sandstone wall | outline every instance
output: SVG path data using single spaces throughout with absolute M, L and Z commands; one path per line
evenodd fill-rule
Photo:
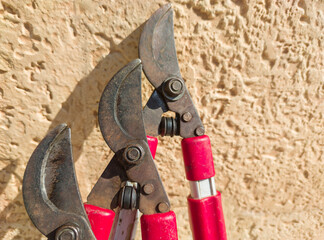
M 324 1 L 306 0 L 282 1 L 260 0 L 203 0 L 177 0 L 172 3 L 175 11 L 175 38 L 181 72 L 192 95 L 213 145 L 214 162 L 216 167 L 216 186 L 223 196 L 223 205 L 229 239 L 324 239 L 324 154 L 324 78 L 324 56 L 323 45 Z M 47 132 L 59 123 L 66 122 L 72 127 L 72 138 L 75 164 L 83 200 L 113 155 L 103 140 L 98 127 L 97 114 L 98 101 L 103 88 L 116 71 L 138 55 L 138 41 L 144 23 L 165 1 L 120 0 L 104 1 L 77 0 L 73 1 L 1 0 L 0 5 L 0 239 L 41 239 L 41 235 L 33 226 L 25 212 L 21 192 L 24 169 L 32 152 Z M 160 139 L 156 162 L 177 217 L 180 239 L 191 239 L 186 206 L 186 197 L 189 192 L 183 167 L 179 137 Z M 147 100 L 152 90 L 144 76 L 144 94 L 142 99 Z

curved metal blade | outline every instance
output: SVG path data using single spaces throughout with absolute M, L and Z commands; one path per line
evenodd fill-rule
M 176 77 L 181 78 L 176 52 L 174 39 L 173 16 L 173 9 L 171 8 L 171 4 L 166 4 L 155 12 L 146 23 L 140 38 L 139 51 L 139 55 L 142 62 L 145 75 L 155 88 L 157 88 L 162 84 L 164 80 L 170 77 Z
M 145 141 L 146 137 L 142 113 L 141 96 L 141 75 L 142 67 L 140 59 L 136 59 L 129 63 L 116 74 L 110 81 L 105 88 L 100 100 L 98 113 L 100 129 L 105 140 L 111 149 L 115 152 L 126 146 L 129 141 L 141 139 Z
M 87 198 L 87 203 L 93 205 L 103 208 L 114 210 L 116 210 L 119 204 L 118 200 L 119 196 L 119 192 L 121 188 L 121 184 L 129 179 L 128 178 L 125 171 L 123 167 L 120 163 L 119 159 L 122 158 L 122 153 L 117 152 L 114 156 L 110 161 L 108 165 L 92 189 Z
M 47 134 L 34 151 L 27 165 L 24 176 L 23 183 L 23 196 L 24 202 L 27 212 L 35 226 L 45 235 L 50 239 L 54 239 L 56 230 L 60 227 L 67 224 L 72 224 L 79 227 L 79 239 L 91 239 L 95 240 L 82 203 L 78 187 L 73 164 L 71 142 L 71 136 L 70 129 L 64 124 L 57 127 Z
M 199 136 L 204 134 L 204 129 L 203 125 L 185 84 L 183 84 L 183 95 L 177 99 L 171 100 L 166 97 L 162 89 L 164 83 L 169 79 L 174 79 L 183 80 L 180 73 L 176 52 L 174 39 L 173 16 L 173 11 L 170 3 L 162 7 L 155 12 L 146 23 L 140 38 L 139 51 L 140 59 L 142 60 L 143 68 L 145 75 L 155 88 L 161 95 L 167 106 L 168 110 L 174 111 L 180 119 L 184 114 L 188 114 L 191 116 L 191 120 L 187 121 L 182 120 L 178 122 L 179 135 L 184 138 Z M 155 107 L 150 109 L 152 117 L 145 114 L 145 123 L 149 123 L 148 127 L 153 134 L 158 133 L 158 116 L 161 112 L 160 108 Z M 154 99 L 150 100 L 155 103 L 159 103 Z M 161 108 L 163 107 L 161 103 L 160 105 Z M 146 108 L 145 112 L 149 110 Z
M 161 203 L 169 209 L 170 204 L 152 157 L 147 141 L 144 125 L 141 100 L 141 61 L 137 59 L 127 65 L 118 72 L 107 85 L 102 95 L 99 106 L 99 122 L 102 133 L 105 140 L 111 149 L 115 152 L 114 156 L 88 196 L 88 203 L 108 209 L 116 210 L 119 206 L 120 194 L 122 190 L 122 184 L 127 181 L 139 184 L 138 193 L 139 202 L 135 206 L 144 214 L 153 214 L 159 211 L 157 206 Z M 145 194 L 141 188 L 146 184 L 152 184 L 154 189 L 154 194 Z M 130 148 L 137 149 L 139 154 L 137 159 L 130 160 L 128 153 Z

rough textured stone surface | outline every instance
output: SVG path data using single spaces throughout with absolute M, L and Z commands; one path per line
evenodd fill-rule
M 216 185 L 223 195 L 223 205 L 229 239 L 324 239 L 324 172 L 324 116 L 324 54 L 323 49 L 324 1 L 306 0 L 284 1 L 256 0 L 214 1 L 178 0 L 173 2 L 175 13 L 175 36 L 180 68 L 212 141 L 216 172 Z M 77 0 L 73 1 L 1 0 L 0 6 L 0 239 L 41 239 L 41 235 L 33 226 L 25 212 L 21 192 L 24 169 L 32 152 L 47 132 L 59 123 L 66 122 L 71 126 L 74 156 L 78 179 L 84 200 L 109 160 L 113 155 L 102 139 L 97 122 L 98 101 L 103 88 L 116 71 L 137 56 L 139 38 L 143 24 L 165 1 L 103 1 Z M 186 197 L 189 191 L 184 172 L 180 146 L 180 137 L 160 139 L 156 160 L 157 165 L 177 216 L 180 239 L 191 239 L 186 206 Z M 143 99 L 148 99 L 151 88 L 145 79 Z

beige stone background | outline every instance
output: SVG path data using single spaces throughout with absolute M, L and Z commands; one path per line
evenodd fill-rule
M 303 239 L 324 240 L 324 132 L 324 54 L 323 50 L 324 2 L 312 0 L 275 1 L 267 0 L 236 1 L 224 0 L 197 1 L 193 0 L 178 0 L 173 2 L 176 46 L 182 74 L 195 102 L 212 142 L 216 175 L 216 187 L 222 192 L 228 239 Z M 77 0 L 73 1 L 34 1 L 2 0 L 0 4 L 0 239 L 42 239 L 41 234 L 34 228 L 25 211 L 22 198 L 22 179 L 25 167 L 32 152 L 48 131 L 60 123 L 65 122 L 71 126 L 74 157 L 78 180 L 84 200 L 110 159 L 113 155 L 103 140 L 98 127 L 97 114 L 98 101 L 106 83 L 124 65 L 138 56 L 138 41 L 144 23 L 165 1 L 122 0 L 108 1 Z M 177 216 L 179 239 L 191 239 L 186 206 L 186 197 L 189 192 L 183 167 L 179 137 L 160 139 L 156 160 L 158 168 Z M 149 97 L 151 89 L 144 76 L 144 101 Z

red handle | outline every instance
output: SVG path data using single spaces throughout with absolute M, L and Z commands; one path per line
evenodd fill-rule
M 194 191 L 191 195 L 195 195 L 195 199 L 191 197 L 188 197 L 188 203 L 190 223 L 194 240 L 226 240 L 226 230 L 221 201 L 221 194 L 216 191 L 213 178 L 215 175 L 212 152 L 209 137 L 205 135 L 202 136 L 184 139 L 182 141 L 182 149 L 186 174 L 188 180 L 191 181 L 191 186 L 195 187 Z
M 217 192 L 217 195 L 201 199 L 193 199 L 189 197 L 188 200 L 189 214 L 191 227 L 193 234 L 194 239 L 209 240 L 225 240 L 227 239 L 224 219 L 221 200 L 221 196 L 220 192 Z
M 196 181 L 206 179 L 215 176 L 215 172 L 214 168 L 213 159 L 211 148 L 210 140 L 208 136 L 204 134 L 204 136 L 195 137 L 183 139 L 181 143 L 182 149 L 185 168 L 186 174 L 187 179 L 191 181 Z
M 107 209 L 102 208 L 88 204 L 84 204 L 84 206 L 90 222 L 92 230 L 97 240 L 108 240 L 109 236 L 111 230 L 115 215 L 114 211 Z
M 176 221 L 176 217 L 175 212 L 171 211 L 166 213 L 161 213 L 149 215 L 142 215 L 141 220 L 141 222 L 142 240 L 178 240 Z
M 142 215 L 141 221 L 142 240 L 177 240 L 178 238 L 177 232 L 176 217 L 175 213 L 173 211 L 169 211 L 171 212 L 148 215 Z M 148 143 L 154 160 L 157 147 L 158 141 L 156 137 L 147 136 Z
M 108 209 L 104 209 L 99 207 L 88 204 L 84 204 L 84 206 L 90 222 L 92 230 L 97 240 L 108 240 L 113 223 L 115 215 L 114 211 Z M 153 137 L 147 136 L 149 148 L 154 159 L 156 151 L 158 142 L 157 138 Z
M 156 151 L 158 143 L 158 139 L 154 137 L 148 136 L 147 137 L 148 143 L 153 159 L 155 158 Z

